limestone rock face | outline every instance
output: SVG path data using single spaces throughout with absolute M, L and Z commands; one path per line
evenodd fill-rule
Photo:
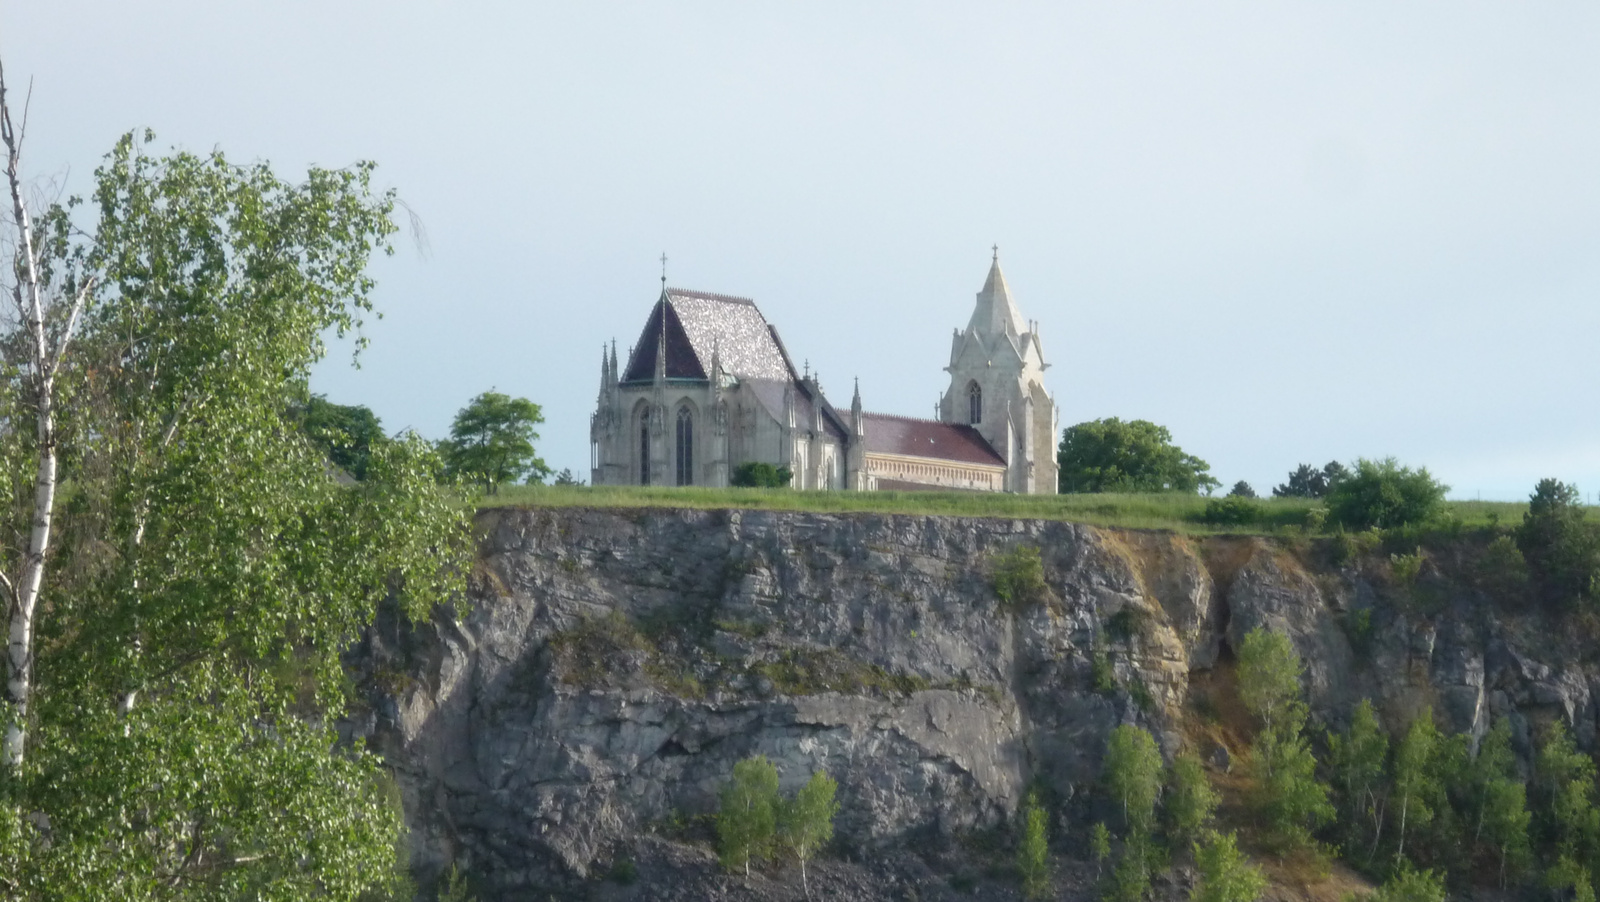
M 1184 742 L 1184 706 L 1194 677 L 1220 667 L 1247 631 L 1261 625 L 1287 633 L 1306 662 L 1305 681 L 1315 720 L 1338 727 L 1361 696 L 1373 698 L 1391 729 L 1428 704 L 1448 729 L 1483 732 L 1490 716 L 1510 716 L 1524 751 L 1533 721 L 1561 716 L 1593 745 L 1595 676 L 1542 659 L 1465 597 L 1426 616 L 1401 613 L 1355 570 L 1313 573 L 1290 551 L 1261 539 L 1194 539 L 1041 521 L 743 511 L 512 509 L 484 512 L 469 614 L 412 625 L 383 617 L 348 659 L 371 703 L 349 726 L 395 766 L 406 806 L 413 860 L 425 872 L 460 861 L 499 898 L 545 898 L 534 890 L 592 877 L 649 832 L 669 834 L 716 808 L 718 790 L 737 760 L 759 753 L 775 762 L 785 792 L 824 769 L 839 782 L 837 845 L 841 850 L 916 849 L 1009 820 L 1033 780 L 1069 805 L 1086 797 L 1098 774 L 1106 734 L 1121 722 L 1147 726 L 1170 755 Z M 1003 603 L 994 590 L 995 564 L 1020 547 L 1039 549 L 1044 588 L 1032 598 Z

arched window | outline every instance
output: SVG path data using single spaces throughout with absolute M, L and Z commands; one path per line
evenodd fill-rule
M 967 391 L 969 404 L 969 423 L 975 425 L 982 422 L 982 389 L 975 381 L 970 383 Z
M 651 471 L 649 414 L 647 410 L 641 416 L 639 426 L 639 485 L 649 485 Z
M 688 406 L 679 409 L 676 421 L 676 441 L 677 485 L 684 486 L 693 484 L 693 416 Z

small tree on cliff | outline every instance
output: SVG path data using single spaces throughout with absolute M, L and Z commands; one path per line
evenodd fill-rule
M 734 765 L 732 778 L 722 791 L 720 808 L 716 821 L 719 844 L 719 857 L 723 866 L 731 871 L 742 868 L 748 878 L 752 859 L 762 859 L 769 853 L 774 836 L 779 802 L 777 773 L 774 766 L 765 756 L 757 755 L 740 761 Z
M 1112 796 L 1120 802 L 1124 815 L 1124 825 L 1129 835 L 1148 834 L 1153 826 L 1154 810 L 1161 786 L 1162 763 L 1159 751 L 1150 733 L 1138 726 L 1123 724 L 1114 729 L 1108 739 L 1103 768 L 1106 785 Z
M 1219 795 L 1209 782 L 1199 758 L 1187 751 L 1176 757 L 1171 768 L 1165 806 L 1168 836 L 1175 848 L 1186 846 L 1200 839 L 1209 826 L 1219 801 Z
M 1016 852 L 1016 861 L 1021 878 L 1024 896 L 1031 900 L 1046 898 L 1049 892 L 1050 876 L 1048 858 L 1047 817 L 1035 794 L 1030 792 L 1026 797 L 1019 814 L 1023 833 Z
M 1193 844 L 1198 876 L 1190 895 L 1191 902 L 1255 902 L 1266 888 L 1267 881 L 1260 871 L 1237 849 L 1235 833 L 1219 834 L 1213 833 L 1206 841 Z
M 1315 778 L 1316 761 L 1302 732 L 1308 711 L 1300 697 L 1299 676 L 1303 666 L 1286 636 L 1257 627 L 1244 637 L 1239 654 L 1239 688 L 1244 705 L 1262 723 L 1249 756 L 1249 767 L 1256 781 L 1256 803 L 1274 843 L 1282 847 L 1302 847 L 1311 842 L 1310 831 L 1335 816 L 1326 787 Z
M 793 852 L 801 865 L 803 886 L 808 900 L 810 896 L 806 866 L 809 858 L 833 837 L 833 819 L 840 806 L 835 800 L 837 783 L 824 772 L 817 771 L 797 793 L 794 799 L 780 805 L 778 823 L 779 834 L 785 846 Z

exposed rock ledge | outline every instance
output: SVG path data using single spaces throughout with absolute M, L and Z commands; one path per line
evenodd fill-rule
M 1475 594 L 1463 590 L 1429 617 L 1398 613 L 1381 584 L 1352 569 L 1310 572 L 1299 554 L 1263 539 L 1195 539 L 1043 521 L 739 511 L 537 509 L 485 511 L 471 614 L 459 623 L 444 615 L 416 628 L 384 618 L 349 659 L 368 689 L 372 709 L 353 725 L 398 769 L 411 829 L 412 858 L 426 872 L 457 860 L 480 880 L 487 898 L 530 899 L 593 881 L 616 858 L 663 861 L 651 832 L 669 834 L 715 807 L 717 789 L 738 759 L 760 752 L 775 761 L 786 791 L 823 768 L 840 782 L 837 850 L 896 861 L 1007 821 L 1033 780 L 1063 802 L 1059 828 L 1071 827 L 1097 773 L 1105 735 L 1118 723 L 1137 722 L 1153 730 L 1169 753 L 1184 742 L 1184 705 L 1192 680 L 1217 667 L 1247 630 L 1265 624 L 1289 634 L 1307 663 L 1307 686 L 1316 718 L 1339 725 L 1356 699 L 1371 695 L 1392 724 L 1431 703 L 1453 730 L 1483 731 L 1491 713 L 1511 716 L 1524 751 L 1530 718 L 1564 716 L 1587 745 L 1594 741 L 1593 670 L 1528 651 Z M 993 562 L 1019 545 L 1040 548 L 1048 593 L 1044 602 L 1009 611 L 992 591 Z M 1344 624 L 1367 618 L 1359 655 Z M 892 881 L 917 884 L 917 867 L 895 865 Z M 677 891 L 630 889 L 641 898 L 690 898 Z M 946 884 L 929 876 L 920 898 L 936 898 Z

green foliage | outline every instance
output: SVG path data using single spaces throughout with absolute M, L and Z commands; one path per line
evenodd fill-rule
M 1125 844 L 1123 852 L 1112 872 L 1105 898 L 1106 902 L 1142 902 L 1150 888 L 1151 880 L 1151 869 L 1146 850 L 1149 838 L 1141 834 L 1134 834 Z
M 1110 832 L 1103 822 L 1096 822 L 1091 829 L 1090 838 L 1090 850 L 1096 866 L 1096 877 L 1099 878 L 1104 864 L 1111 856 Z
M 1470 767 L 1470 799 L 1476 814 L 1474 841 L 1483 840 L 1496 853 L 1500 884 L 1504 888 L 1508 872 L 1517 874 L 1527 863 L 1531 854 L 1529 830 L 1531 814 L 1527 807 L 1526 787 L 1518 777 L 1515 755 L 1512 749 L 1510 722 L 1502 718 L 1496 721 L 1480 743 L 1478 753 Z
M 1335 784 L 1338 789 L 1346 834 L 1352 848 L 1369 836 L 1377 839 L 1383 812 L 1382 793 L 1389 742 L 1378 721 L 1371 701 L 1364 698 L 1355 708 L 1349 730 L 1343 735 L 1332 734 L 1328 736 L 1329 759 Z
M 1143 728 L 1128 723 L 1114 729 L 1108 739 L 1102 770 L 1107 789 L 1123 808 L 1125 831 L 1148 835 L 1154 824 L 1154 810 L 1162 780 L 1162 759 L 1153 737 Z
M 735 487 L 768 488 L 790 488 L 792 481 L 792 473 L 790 468 L 754 461 L 741 464 L 735 468 L 730 478 L 730 484 Z
M 1482 815 L 1482 835 L 1498 852 L 1500 885 L 1505 888 L 1508 872 L 1516 873 L 1525 865 L 1531 855 L 1529 831 L 1531 812 L 1527 809 L 1526 788 L 1523 783 L 1508 778 L 1490 780 L 1484 787 Z
M 1281 723 L 1276 729 L 1260 731 L 1245 763 L 1256 784 L 1253 802 L 1265 834 L 1263 838 L 1269 845 L 1282 850 L 1311 847 L 1313 831 L 1334 818 L 1336 813 L 1328 798 L 1328 788 L 1316 779 L 1316 761 L 1307 740 L 1298 730 L 1290 731 L 1287 723 Z
M 620 857 L 614 860 L 607 874 L 609 880 L 623 886 L 630 886 L 636 883 L 638 879 L 638 869 L 636 863 L 629 857 Z
M 1048 840 L 1046 832 L 1046 814 L 1033 793 L 1028 793 L 1019 814 L 1022 826 L 1021 835 L 1016 852 L 1016 864 L 1021 878 L 1024 897 L 1033 900 L 1048 898 L 1050 890 L 1050 872 L 1048 858 Z
M 1229 497 L 1237 497 L 1249 499 L 1256 499 L 1258 496 L 1254 489 L 1245 480 L 1239 480 L 1233 485 L 1228 494 Z
M 1545 885 L 1554 892 L 1557 898 L 1574 902 L 1595 902 L 1595 895 L 1590 871 L 1568 855 L 1562 854 L 1547 870 L 1545 876 Z
M 1115 417 L 1078 424 L 1065 429 L 1058 449 L 1059 492 L 1066 493 L 1131 492 L 1178 492 L 1192 494 L 1217 487 L 1221 484 L 1209 474 L 1209 464 L 1173 445 L 1170 432 L 1165 428 L 1143 420 L 1121 421 Z
M 480 484 L 487 494 L 496 494 L 502 483 L 513 482 L 525 476 L 533 483 L 541 482 L 551 471 L 536 453 L 533 442 L 539 437 L 534 427 L 544 421 L 540 406 L 524 398 L 515 398 L 490 390 L 477 396 L 455 415 L 449 439 L 440 444 L 447 474 L 455 478 Z
M 1299 676 L 1302 670 L 1300 659 L 1285 636 L 1259 627 L 1247 634 L 1240 647 L 1238 673 L 1240 697 L 1247 709 L 1261 724 L 1247 762 L 1256 784 L 1254 802 L 1271 843 L 1283 849 L 1309 846 L 1312 830 L 1334 817 L 1335 812 L 1328 800 L 1328 788 L 1316 780 L 1316 762 L 1303 732 L 1307 711 L 1300 695 Z
M 554 476 L 551 484 L 555 486 L 568 487 L 579 487 L 584 485 L 583 480 L 576 476 L 570 468 L 564 468 Z
M 1390 558 L 1392 578 L 1397 585 L 1408 590 L 1414 586 L 1419 575 L 1425 558 L 1423 551 L 1419 546 L 1413 554 L 1392 554 Z
M 1320 470 L 1308 464 L 1301 464 L 1289 474 L 1287 482 L 1274 488 L 1272 493 L 1274 497 L 1320 499 L 1326 497 L 1331 487 L 1346 475 L 1348 471 L 1336 461 L 1332 461 Z
M 120 141 L 95 174 L 94 223 L 84 223 L 82 264 L 97 277 L 96 301 L 84 316 L 76 361 L 61 394 L 64 497 L 37 635 L 27 765 L 4 779 L 0 824 L 8 898 L 347 899 L 390 888 L 400 821 L 380 782 L 377 759 L 340 743 L 334 728 L 348 701 L 339 659 L 387 596 L 418 620 L 458 591 L 469 539 L 460 505 L 433 486 L 433 451 L 412 438 L 370 447 L 363 483 L 343 488 L 329 478 L 325 457 L 304 434 L 296 411 L 327 334 L 355 330 L 370 306 L 366 263 L 392 232 L 392 196 L 372 194 L 370 164 L 310 172 L 298 185 L 279 180 L 265 163 L 235 166 L 219 152 L 151 157 L 129 136 Z M 7 465 L 29 453 L 30 433 L 8 428 L 0 436 Z M 3 535 L 25 537 L 31 513 L 11 506 Z M 287 662 L 301 678 L 276 680 Z
M 1435 481 L 1425 468 L 1401 467 L 1393 457 L 1375 461 L 1364 459 L 1357 460 L 1354 471 L 1331 486 L 1327 496 L 1330 519 L 1345 528 L 1359 530 L 1374 528 L 1382 529 L 1425 522 L 1442 512 L 1444 496 L 1449 487 Z
M 1558 720 L 1551 724 L 1536 757 L 1535 769 L 1546 805 L 1548 827 L 1555 855 L 1585 868 L 1585 885 L 1592 887 L 1594 874 L 1588 870 L 1600 855 L 1600 810 L 1595 807 L 1596 769 L 1593 759 L 1578 749 L 1562 722 Z
M 778 810 L 778 836 L 783 845 L 793 853 L 801 864 L 803 884 L 809 899 L 809 889 L 806 867 L 808 860 L 833 837 L 833 819 L 840 807 L 835 798 L 837 783 L 824 772 L 817 771 L 798 792 L 794 799 L 780 803 Z
M 471 894 L 468 882 L 453 863 L 448 870 L 443 874 L 437 898 L 439 902 L 475 902 L 476 897 Z
M 1091 683 L 1094 691 L 1107 695 L 1114 693 L 1117 688 L 1115 672 L 1105 651 L 1097 648 L 1091 652 Z
M 1238 679 L 1240 696 L 1247 710 L 1261 721 L 1263 732 L 1273 732 L 1276 727 L 1287 722 L 1290 732 L 1297 734 L 1305 721 L 1305 705 L 1300 700 L 1300 677 L 1303 666 L 1290 641 L 1283 634 L 1256 627 L 1247 634 L 1241 643 L 1238 656 Z
M 1445 902 L 1444 875 L 1428 870 L 1417 871 L 1407 864 L 1402 864 L 1389 879 L 1368 897 L 1369 902 Z
M 748 877 L 752 861 L 764 859 L 770 852 L 774 839 L 780 802 L 776 769 L 765 756 L 758 755 L 736 762 L 731 779 L 723 788 L 716 822 L 719 860 L 728 871 L 742 870 Z
M 1488 591 L 1504 599 L 1514 597 L 1526 586 L 1529 577 L 1526 559 L 1512 536 L 1500 535 L 1491 541 L 1478 560 L 1476 570 L 1478 582 Z
M 1219 795 L 1212 787 L 1199 758 L 1189 751 L 1175 757 L 1170 771 L 1165 806 L 1168 836 L 1174 845 L 1186 846 L 1198 840 L 1209 827 L 1219 801 Z
M 1045 580 L 1040 550 L 1037 546 L 1019 545 L 996 557 L 993 563 L 992 578 L 994 591 L 1004 607 L 1019 611 L 1044 602 L 1048 597 L 1048 586 Z
M 322 451 L 331 462 L 358 480 L 364 479 L 373 446 L 383 443 L 387 438 L 376 415 L 368 407 L 339 405 L 327 401 L 325 395 L 313 394 L 299 411 L 301 427 L 314 445 Z
M 1266 877 L 1237 849 L 1236 834 L 1213 834 L 1206 841 L 1194 843 L 1197 878 L 1189 897 L 1192 902 L 1255 902 L 1263 893 L 1267 885 Z
M 1577 488 L 1552 479 L 1545 479 L 1538 482 L 1515 539 L 1531 574 L 1545 598 L 1560 603 L 1593 600 L 1600 592 L 1600 530 L 1586 521 Z
M 1246 526 L 1256 523 L 1265 509 L 1252 497 L 1231 494 L 1225 498 L 1209 500 L 1201 516 L 1202 521 L 1209 524 L 1223 526 Z
M 1392 808 L 1397 838 L 1396 861 L 1404 860 L 1406 842 L 1409 832 L 1429 824 L 1437 812 L 1448 805 L 1444 787 L 1439 779 L 1436 762 L 1442 751 L 1441 737 L 1433 722 L 1432 708 L 1424 707 L 1416 716 L 1395 750 L 1393 773 Z

